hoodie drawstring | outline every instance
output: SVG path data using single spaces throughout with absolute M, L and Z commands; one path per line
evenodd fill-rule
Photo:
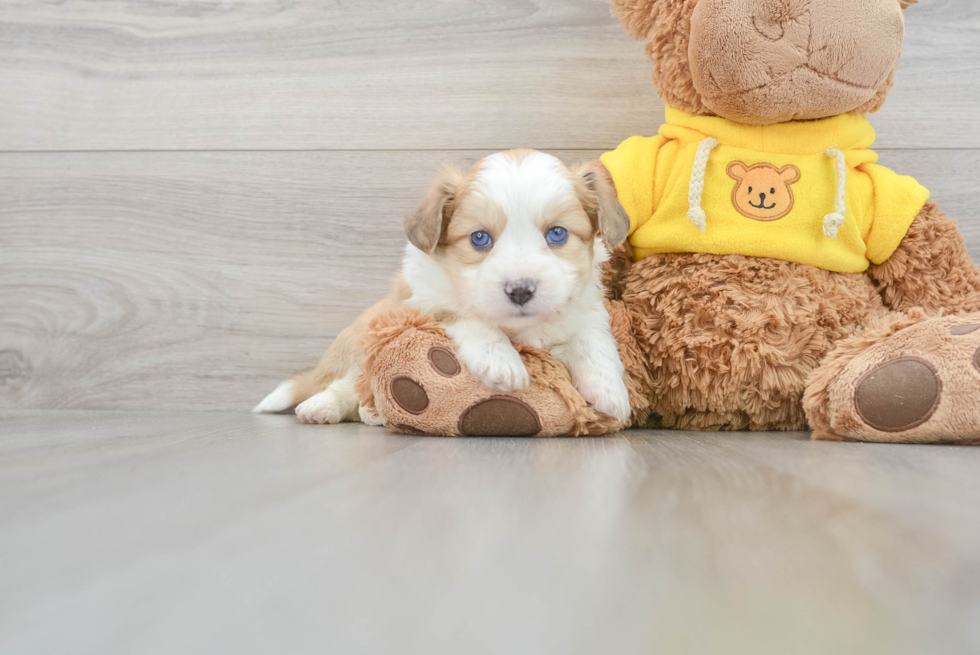
M 706 170 L 711 152 L 720 144 L 717 140 L 709 137 L 701 141 L 698 146 L 692 169 L 689 188 L 689 205 L 688 218 L 701 233 L 706 232 L 707 216 L 701 205 L 705 181 Z M 840 149 L 830 148 L 823 153 L 836 161 L 836 175 L 837 181 L 834 212 L 824 216 L 823 234 L 832 239 L 837 240 L 839 229 L 845 221 L 846 209 L 846 178 L 847 168 L 845 155 Z
M 839 229 L 845 221 L 846 209 L 846 175 L 847 169 L 845 155 L 840 149 L 830 148 L 825 151 L 826 156 L 836 159 L 836 166 L 837 186 L 835 198 L 835 209 L 834 213 L 827 214 L 824 219 L 824 234 L 833 239 L 837 239 Z
M 717 140 L 709 137 L 701 141 L 698 147 L 693 166 L 689 188 L 689 208 L 688 217 L 697 229 L 703 234 L 706 230 L 706 214 L 701 205 L 707 165 L 711 151 L 720 144 Z

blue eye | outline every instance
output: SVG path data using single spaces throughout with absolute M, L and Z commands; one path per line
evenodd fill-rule
M 489 234 L 484 231 L 478 231 L 471 234 L 470 239 L 473 246 L 478 249 L 485 249 L 491 247 L 492 240 Z
M 565 228 L 556 226 L 549 230 L 546 238 L 549 243 L 553 245 L 560 245 L 565 243 L 568 238 L 568 233 Z

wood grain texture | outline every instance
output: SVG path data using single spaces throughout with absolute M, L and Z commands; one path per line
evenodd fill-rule
M 539 653 L 966 654 L 980 650 L 980 524 L 979 449 L 815 443 L 802 434 L 710 434 L 638 431 L 603 439 L 563 440 L 491 439 L 462 440 L 400 437 L 362 426 L 301 426 L 292 417 L 213 413 L 24 412 L 0 415 L 0 543 L 6 564 L 0 568 L 0 652 L 21 654 L 60 653 Z
M 470 164 L 486 153 L 60 153 L 0 155 L 0 289 L 0 407 L 135 408 L 150 406 L 247 409 L 266 393 L 270 383 L 316 363 L 334 335 L 385 294 L 405 243 L 401 217 L 420 203 L 430 177 L 444 161 Z M 568 153 L 569 158 L 588 158 L 595 153 Z
M 607 0 L 487 0 L 367 2 L 255 0 L 231 3 L 123 2 L 4 0 L 0 24 L 0 150 L 417 149 L 501 149 L 512 147 L 609 149 L 631 134 L 653 134 L 662 118 L 662 104 L 656 98 L 642 44 L 633 42 L 609 15 Z M 980 88 L 980 5 L 974 0 L 934 0 L 907 11 L 907 44 L 896 87 L 878 120 L 882 146 L 900 148 L 980 148 L 980 131 L 976 130 Z
M 279 153 L 52 153 L 0 155 L 0 295 L 0 407 L 141 409 L 149 406 L 213 409 L 247 409 L 292 372 L 314 365 L 333 337 L 365 308 L 384 295 L 391 275 L 398 269 L 403 243 L 402 216 L 418 204 L 431 174 L 445 161 L 468 166 L 484 152 Z M 962 181 L 980 167 L 980 151 L 892 151 L 883 153 L 883 163 L 919 177 L 950 215 L 958 218 L 974 253 L 980 253 L 980 220 L 975 205 L 976 193 Z M 593 158 L 599 151 L 559 152 L 568 162 Z

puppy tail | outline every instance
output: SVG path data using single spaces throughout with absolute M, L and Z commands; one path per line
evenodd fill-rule
M 256 406 L 252 409 L 252 413 L 279 413 L 294 407 L 317 393 L 323 385 L 320 377 L 315 369 L 300 372 L 291 379 L 282 382 Z
M 394 281 L 391 295 L 363 313 L 354 323 L 342 330 L 326 352 L 316 368 L 299 373 L 289 380 L 283 382 L 253 409 L 253 413 L 270 413 L 283 412 L 326 390 L 330 384 L 360 370 L 363 353 L 361 342 L 368 333 L 371 321 L 377 316 L 397 309 L 400 302 L 411 294 L 399 275 Z

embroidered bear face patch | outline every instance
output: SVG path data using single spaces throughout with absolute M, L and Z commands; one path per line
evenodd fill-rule
M 771 164 L 761 163 L 749 166 L 739 161 L 732 161 L 727 168 L 727 174 L 737 182 L 732 194 L 732 203 L 736 210 L 745 217 L 755 220 L 767 222 L 783 218 L 792 211 L 795 201 L 791 186 L 800 180 L 801 172 L 796 166 L 788 165 L 778 169 Z

